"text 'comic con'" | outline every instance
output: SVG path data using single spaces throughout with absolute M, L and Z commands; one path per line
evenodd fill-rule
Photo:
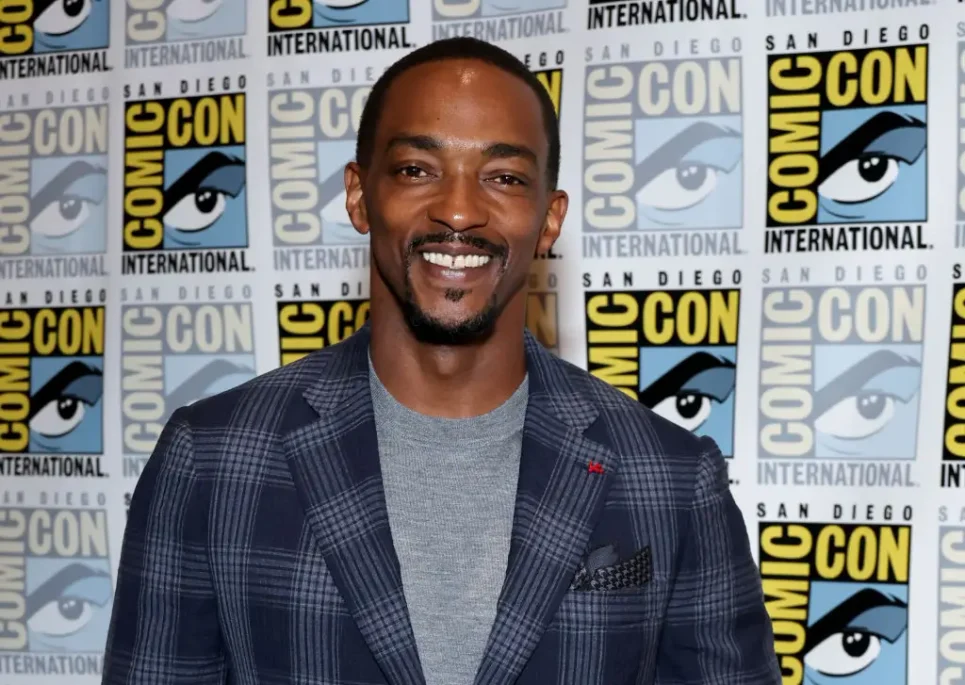
M 369 320 L 369 237 L 356 231 L 346 209 L 344 166 L 353 160 L 361 113 L 372 86 L 388 65 L 414 48 L 448 37 L 471 36 L 499 44 L 527 64 L 550 94 L 562 131 L 560 186 L 571 200 L 560 239 L 534 266 L 528 284 L 526 325 L 542 344 L 658 414 L 720 446 L 758 565 L 785 685 L 965 685 L 965 1 L 941 0 L 0 0 L 0 684 L 9 685 L 99 684 L 130 498 L 166 423 L 176 410 L 344 340 Z

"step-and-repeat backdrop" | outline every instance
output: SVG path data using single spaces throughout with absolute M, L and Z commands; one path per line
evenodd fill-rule
M 526 61 L 557 103 L 563 135 L 562 186 L 572 197 L 562 239 L 532 273 L 527 324 L 546 345 L 670 420 L 718 441 L 760 566 L 785 684 L 965 684 L 965 125 L 965 5 L 947 0 L 213 0 L 0 0 L 0 684 L 98 683 L 126 510 L 135 484 L 171 411 L 346 338 L 368 317 L 368 246 L 347 221 L 342 180 L 368 90 L 386 66 L 412 48 L 446 36 L 473 35 L 500 44 Z

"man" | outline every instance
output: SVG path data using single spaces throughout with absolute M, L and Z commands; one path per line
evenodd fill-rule
M 362 116 L 356 161 L 346 167 L 347 211 L 356 230 L 371 237 L 371 322 L 348 340 L 174 413 L 140 479 L 130 506 L 103 679 L 107 684 L 244 683 L 507 685 L 658 683 L 662 685 L 779 685 L 772 633 L 742 518 L 729 493 L 724 460 L 713 443 L 679 429 L 590 375 L 554 357 L 524 331 L 525 285 L 534 255 L 548 252 L 559 235 L 569 200 L 557 187 L 559 136 L 554 109 L 542 86 L 519 61 L 499 48 L 469 38 L 432 43 L 402 58 L 374 85 Z

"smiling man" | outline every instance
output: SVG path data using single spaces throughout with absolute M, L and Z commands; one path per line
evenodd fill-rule
M 174 413 L 134 491 L 125 535 L 103 679 L 108 684 L 299 683 L 489 685 L 602 684 L 779 685 L 771 628 L 742 518 L 728 490 L 725 462 L 714 443 L 675 426 L 584 371 L 549 354 L 525 330 L 525 284 L 533 259 L 554 246 L 567 211 L 568 195 L 556 188 L 561 144 L 554 109 L 543 87 L 517 59 L 493 45 L 464 38 L 435 42 L 397 61 L 373 88 L 362 116 L 356 160 L 345 171 L 347 212 L 356 231 L 371 237 L 371 322 L 346 341 Z

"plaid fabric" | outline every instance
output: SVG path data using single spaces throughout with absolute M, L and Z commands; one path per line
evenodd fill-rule
M 366 358 L 369 332 L 366 327 L 349 339 L 218 396 L 178 410 L 166 426 L 133 494 L 121 555 L 103 679 L 106 685 L 246 684 L 419 685 L 425 683 L 408 617 L 382 489 Z M 589 374 L 549 354 L 526 334 L 530 391 L 508 568 L 494 626 L 474 685 L 491 685 L 780 685 L 773 638 L 743 520 L 728 490 L 725 462 L 712 442 L 673 426 Z M 649 549 L 647 573 L 642 558 L 599 576 L 603 589 L 573 590 L 570 586 L 587 552 L 608 545 L 630 552 Z M 634 591 L 605 589 L 641 579 L 649 578 Z

